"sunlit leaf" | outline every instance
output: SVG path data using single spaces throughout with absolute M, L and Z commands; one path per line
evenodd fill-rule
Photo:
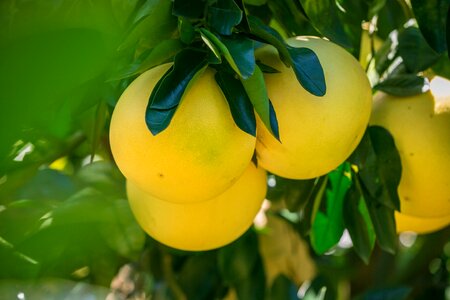
M 241 81 L 248 96 L 254 107 L 256 112 L 259 116 L 266 127 L 277 139 L 280 139 L 278 128 L 278 125 L 275 113 L 268 97 L 263 75 L 262 71 L 256 66 L 255 70 L 252 76 L 247 79 L 242 79 Z
M 329 182 L 329 186 L 326 190 L 325 195 L 325 211 L 318 209 L 313 220 L 311 235 L 311 242 L 314 249 L 318 254 L 322 254 L 338 243 L 344 231 L 343 210 L 345 197 L 351 185 L 350 170 L 349 164 L 343 164 L 334 171 L 328 174 Z

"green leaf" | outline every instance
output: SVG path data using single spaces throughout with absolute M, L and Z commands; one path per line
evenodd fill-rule
M 266 280 L 261 256 L 258 247 L 258 241 L 255 231 L 249 230 L 240 238 L 236 241 L 220 249 L 218 253 L 218 266 L 223 279 L 234 287 L 237 293 L 238 299 L 249 300 L 255 300 L 264 299 L 265 290 L 266 288 L 265 284 Z
M 450 7 L 450 1 L 446 0 L 429 0 L 425 1 L 417 0 L 411 0 L 411 5 L 415 16 L 419 26 L 420 30 L 430 46 L 438 53 L 442 53 L 447 50 L 446 31 L 449 25 L 448 14 Z
M 247 94 L 249 98 L 252 103 L 255 110 L 268 130 L 279 140 L 280 138 L 278 129 L 278 125 L 274 109 L 269 100 L 266 88 L 262 71 L 256 66 L 255 70 L 252 76 L 247 79 L 241 79 L 241 81 Z
M 429 83 L 427 79 L 421 76 L 413 74 L 401 74 L 397 75 L 391 76 L 375 85 L 373 88 L 393 95 L 400 96 L 410 96 L 420 94 L 428 91 L 429 87 Z
M 131 64 L 119 71 L 109 80 L 118 80 L 134 76 L 140 74 L 149 69 L 166 62 L 172 60 L 175 55 L 183 48 L 183 44 L 177 39 L 169 39 L 161 42 L 149 51 L 144 52 L 138 59 Z
M 269 1 L 267 0 L 244 0 L 244 3 L 250 5 L 257 6 L 261 6 L 267 3 Z
M 298 293 L 298 288 L 294 282 L 289 279 L 286 275 L 282 274 L 279 274 L 274 280 L 270 289 L 270 295 L 269 299 L 275 299 L 294 300 L 298 300 L 297 291 Z
M 375 243 L 375 234 L 373 226 L 366 203 L 364 199 L 362 190 L 359 188 L 357 180 L 352 175 L 353 183 L 348 193 L 346 204 L 344 208 L 344 220 L 345 226 L 348 230 L 356 252 L 363 261 L 367 264 L 369 263 L 370 256 L 373 250 Z
M 206 1 L 204 0 L 192 0 L 188 1 L 182 0 L 174 0 L 173 3 L 173 7 L 172 14 L 179 17 L 182 17 L 190 19 L 199 19 L 203 17 L 206 6 Z M 167 0 L 163 0 L 162 2 L 166 1 L 167 2 L 172 2 Z
M 290 55 L 292 63 L 292 66 L 298 81 L 306 90 L 316 96 L 324 96 L 326 93 L 326 87 L 325 78 L 324 74 L 323 69 L 317 56 L 314 51 L 308 48 L 298 48 L 287 46 L 288 51 Z
M 338 8 L 335 1 L 325 0 L 299 0 L 306 14 L 310 21 L 317 30 L 325 36 L 331 40 L 337 43 L 346 48 L 351 48 L 352 44 L 347 35 L 344 28 L 343 24 L 339 18 L 338 12 Z
M 406 287 L 402 286 L 402 287 L 387 288 L 380 290 L 370 291 L 364 294 L 364 296 L 360 299 L 363 300 L 381 300 L 379 299 L 388 300 L 404 300 L 409 298 L 408 296 L 410 295 L 413 289 L 410 287 Z
M 439 59 L 439 55 L 429 46 L 424 38 L 418 28 L 410 26 L 399 32 L 398 39 L 398 52 L 400 56 L 401 56 L 406 67 L 411 73 L 416 73 L 425 70 L 434 64 Z
M 151 47 L 155 46 L 160 42 L 167 39 L 170 39 L 177 29 L 177 18 L 171 16 L 172 6 L 172 2 L 168 0 L 152 0 L 152 4 L 148 6 L 143 5 L 143 11 L 137 13 L 136 17 L 138 21 L 134 24 L 126 34 L 122 43 L 118 48 L 119 51 L 133 47 L 139 42 L 144 40 L 147 47 Z
M 232 75 L 226 72 L 222 71 L 218 71 L 215 75 L 215 79 L 225 96 L 229 105 L 231 113 L 235 122 L 240 129 L 249 134 L 256 137 L 256 121 L 252 104 L 241 82 Z
M 230 38 L 224 37 L 220 37 L 216 35 L 204 28 L 201 28 L 200 31 L 203 39 L 211 50 L 216 55 L 216 49 L 218 49 L 225 58 L 235 72 L 242 78 L 246 79 L 253 74 L 255 66 L 254 50 L 253 45 L 253 41 L 243 36 L 237 36 Z
M 264 42 L 273 45 L 277 50 L 281 59 L 285 65 L 290 66 L 291 64 L 291 58 L 283 38 L 277 31 L 270 27 L 266 25 L 259 19 L 253 16 L 249 15 L 248 17 L 251 33 Z
M 377 242 L 381 249 L 392 254 L 395 254 L 397 247 L 398 243 L 398 239 L 396 229 L 394 210 L 391 208 L 380 204 L 367 193 L 365 193 L 366 202 L 372 222 L 377 239 Z
M 367 190 L 371 198 L 383 205 L 396 210 L 400 210 L 400 202 L 397 191 L 401 176 L 402 169 L 400 157 L 393 138 L 389 131 L 379 126 L 370 126 L 366 132 L 358 147 L 349 159 L 354 164 L 358 166 L 359 170 L 359 174 L 362 180 L 362 184 Z
M 382 8 L 386 5 L 387 0 L 369 0 L 369 2 L 371 5 L 369 7 L 368 19 L 370 20 L 379 13 Z
M 243 36 L 237 35 L 232 36 L 234 37 L 222 37 L 221 40 L 228 50 L 230 54 L 232 60 L 239 70 L 238 74 L 244 79 L 249 78 L 253 73 L 255 69 L 255 65 L 254 44 L 253 40 L 247 38 Z M 230 58 L 226 60 L 230 62 Z
M 184 18 L 180 17 L 178 20 L 178 29 L 180 34 L 180 38 L 183 43 L 187 44 L 191 44 L 194 40 L 196 35 L 196 31 L 195 28 L 192 23 L 188 20 Z
M 348 163 L 344 163 L 335 170 L 328 174 L 329 182 L 329 186 L 326 191 L 326 211 L 317 210 L 312 224 L 311 237 L 312 246 L 317 254 L 322 254 L 338 243 L 344 230 L 343 211 L 345 197 L 351 185 L 350 170 L 350 166 Z
M 270 66 L 265 64 L 260 61 L 257 60 L 256 63 L 263 73 L 280 73 L 280 71 Z
M 201 73 L 208 64 L 207 57 L 207 53 L 193 48 L 187 48 L 178 53 L 175 57 L 174 65 L 168 70 L 160 80 L 151 93 L 146 111 L 146 122 L 147 126 L 153 135 L 156 135 L 165 129 L 169 125 L 178 105 L 187 89 L 190 83 L 194 81 L 195 76 Z
M 218 0 L 214 6 L 208 6 L 207 20 L 209 25 L 217 32 L 222 35 L 232 35 L 232 29 L 241 22 L 243 15 L 242 11 L 233 0 Z

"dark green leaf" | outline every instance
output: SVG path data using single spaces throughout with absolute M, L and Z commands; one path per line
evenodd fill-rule
M 131 47 L 135 47 L 138 42 L 145 41 L 147 47 L 151 47 L 155 46 L 161 41 L 172 38 L 173 33 L 177 31 L 177 18 L 171 16 L 172 2 L 168 0 L 161 1 L 152 1 L 153 3 L 149 10 L 146 10 L 125 36 L 124 40 L 118 49 L 123 50 Z
M 247 94 L 249 98 L 252 103 L 255 110 L 268 130 L 278 139 L 280 139 L 279 135 L 277 119 L 275 113 L 268 97 L 263 75 L 263 74 L 257 65 L 252 76 L 247 79 L 241 79 L 241 81 Z
M 393 95 L 400 96 L 410 96 L 420 94 L 426 92 L 429 88 L 429 83 L 427 79 L 421 76 L 413 74 L 399 74 L 387 78 L 374 86 L 373 88 Z
M 232 35 L 232 29 L 242 21 L 243 13 L 233 0 L 218 0 L 216 4 L 208 7 L 208 23 L 214 30 L 220 34 L 225 35 Z
M 268 0 L 244 0 L 245 4 L 247 4 L 255 6 L 261 6 L 267 3 Z
M 445 55 L 441 55 L 441 57 L 439 61 L 432 67 L 432 70 L 438 75 L 442 77 L 444 77 L 450 80 L 450 59 Z
M 178 53 L 175 57 L 174 64 L 160 80 L 151 93 L 146 111 L 146 122 L 147 126 L 154 136 L 164 130 L 169 124 L 183 95 L 187 89 L 189 84 L 193 81 L 196 75 L 201 74 L 202 70 L 208 65 L 207 57 L 207 53 L 195 49 L 187 48 Z
M 398 196 L 397 189 L 400 181 L 402 168 L 399 154 L 392 136 L 387 130 L 379 126 L 370 126 L 367 130 L 363 138 L 358 147 L 352 155 L 349 160 L 358 166 L 363 185 L 368 191 L 371 197 L 380 204 L 384 205 L 393 209 L 400 210 L 400 201 Z
M 318 209 L 313 220 L 311 234 L 311 238 L 312 246 L 317 254 L 322 254 L 338 243 L 344 231 L 343 210 L 344 202 L 347 192 L 351 185 L 350 170 L 350 166 L 348 163 L 344 163 L 335 170 L 328 174 L 329 182 L 329 186 L 326 191 L 326 204 L 325 202 L 326 212 Z
M 208 46 L 214 53 L 217 57 L 216 51 L 218 50 L 225 58 L 233 70 L 242 78 L 246 79 L 253 74 L 255 66 L 255 62 L 253 46 L 253 41 L 242 36 L 230 38 L 223 37 L 221 38 L 202 27 L 200 30 L 203 39 Z
M 338 8 L 335 1 L 325 0 L 300 0 L 300 2 L 312 24 L 318 31 L 331 40 L 337 43 L 346 48 L 351 48 L 352 44 L 347 35 L 338 14 Z
M 368 265 L 370 257 L 375 244 L 375 234 L 374 230 L 362 191 L 353 175 L 353 183 L 348 193 L 344 210 L 344 220 L 345 226 L 348 230 L 354 246 L 355 250 L 362 260 Z
M 269 299 L 273 299 L 294 300 L 298 300 L 297 291 L 298 293 L 298 288 L 293 281 L 290 280 L 286 275 L 282 274 L 280 274 L 274 280 L 270 289 L 270 295 Z
M 280 73 L 280 71 L 274 68 L 259 61 L 256 61 L 256 63 L 263 73 Z
M 252 104 L 246 93 L 244 88 L 241 82 L 232 75 L 226 72 L 220 71 L 216 73 L 215 78 L 217 82 L 225 96 L 230 107 L 231 112 L 235 122 L 241 130 L 248 133 L 253 136 L 256 136 L 256 121 Z
M 381 249 L 392 254 L 395 254 L 397 247 L 398 240 L 395 221 L 394 213 L 393 209 L 378 203 L 373 199 L 371 197 L 367 192 L 365 195 L 366 202 L 372 222 L 377 239 L 377 242 Z
M 411 73 L 416 73 L 424 70 L 428 68 L 432 65 L 439 59 L 439 55 L 428 45 L 418 28 L 414 27 L 408 27 L 399 32 L 398 39 L 398 52 L 400 56 L 401 56 L 406 67 Z
M 174 0 L 172 14 L 176 16 L 181 17 L 192 19 L 199 19 L 203 17 L 206 5 L 206 1 L 204 0 L 192 0 L 188 1 L 182 0 Z M 167 2 L 171 2 L 167 0 L 163 0 L 162 2 L 166 1 Z
M 369 0 L 370 4 L 371 4 L 369 7 L 368 19 L 371 20 L 375 15 L 379 15 L 378 14 L 382 8 L 386 5 L 387 0 Z
M 411 0 L 411 5 L 419 26 L 420 30 L 430 46 L 439 53 L 443 53 L 447 50 L 446 31 L 448 31 L 449 21 L 446 16 L 450 10 L 450 1 L 446 0 L 429 0 L 425 1 L 419 0 Z
M 258 247 L 258 241 L 255 231 L 249 230 L 240 238 L 231 244 L 220 249 L 218 253 L 218 264 L 222 277 L 235 288 L 239 299 L 248 300 L 255 300 L 264 299 L 265 289 L 265 276 L 261 258 Z
M 137 75 L 143 72 L 156 66 L 171 60 L 182 49 L 183 45 L 178 39 L 169 39 L 161 42 L 149 51 L 144 52 L 138 59 L 118 72 L 118 74 L 113 76 L 110 80 L 118 80 L 126 78 Z
M 292 62 L 292 66 L 296 75 L 297 79 L 303 87 L 306 90 L 316 96 L 324 96 L 326 92 L 326 86 L 324 72 L 319 60 L 315 52 L 308 48 L 298 48 L 287 46 L 288 51 L 290 55 Z
M 229 38 L 224 36 L 221 40 L 228 50 L 233 60 L 240 72 L 239 72 L 242 78 L 245 79 L 249 78 L 253 74 L 255 67 L 254 42 L 250 39 L 243 36 L 234 36 Z
M 194 40 L 196 35 L 196 31 L 195 28 L 190 21 L 184 18 L 180 17 L 178 20 L 178 28 L 180 36 L 181 41 L 186 44 L 191 44 Z
M 281 59 L 287 66 L 291 66 L 291 59 L 283 38 L 277 31 L 270 27 L 266 25 L 260 20 L 257 18 L 252 16 L 248 16 L 249 24 L 251 29 L 251 33 L 264 42 L 273 45 L 278 51 L 279 55 Z
M 409 287 L 395 287 L 393 288 L 388 288 L 380 290 L 372 291 L 367 292 L 362 298 L 362 300 L 403 300 L 408 299 L 408 297 L 411 293 L 413 288 Z
M 23 186 L 21 188 L 17 196 L 18 199 L 52 200 L 58 200 L 60 201 L 65 199 L 69 196 L 76 191 L 75 186 L 71 178 L 64 174 L 58 171 L 51 169 L 40 169 L 34 177 Z

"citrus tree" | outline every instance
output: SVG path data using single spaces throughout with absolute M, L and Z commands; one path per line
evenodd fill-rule
M 207 0 L 108 0 L 88 1 L 66 0 L 5 0 L 0 2 L 0 217 L 0 299 L 432 299 L 450 299 L 450 1 L 446 0 Z

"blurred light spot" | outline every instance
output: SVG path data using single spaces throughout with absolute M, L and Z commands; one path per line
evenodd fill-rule
M 6 211 L 6 206 L 2 205 L 0 205 L 0 212 L 4 211 L 5 209 Z
M 389 60 L 392 60 L 395 56 L 397 54 L 398 38 L 398 30 L 393 30 L 389 35 L 389 37 L 392 42 L 391 46 L 390 47 L 390 51 L 387 56 Z
M 340 241 L 338 242 L 338 246 L 341 248 L 346 249 L 351 248 L 353 245 L 350 235 L 347 229 L 345 229 L 342 236 L 341 237 Z
M 291 222 L 296 223 L 300 220 L 300 214 L 295 212 L 291 212 L 287 209 L 283 209 L 280 211 L 280 215 L 284 216 L 283 217 Z
M 52 169 L 60 171 L 64 170 L 67 165 L 68 161 L 67 157 L 61 157 L 50 164 L 49 168 Z
M 435 76 L 430 82 L 430 88 L 432 95 L 433 93 L 435 103 L 434 109 L 436 114 L 442 113 L 450 111 L 450 96 L 449 91 L 450 81 L 444 78 L 439 76 Z
M 271 174 L 268 178 L 267 183 L 269 187 L 274 188 L 276 185 L 276 180 L 274 176 L 272 175 Z
M 23 161 L 24 157 L 28 154 L 32 152 L 34 149 L 34 145 L 30 143 L 26 143 L 19 151 L 19 152 L 13 160 L 16 161 Z
M 432 260 L 429 265 L 429 270 L 431 274 L 435 274 L 439 269 L 441 265 L 441 260 L 440 258 L 436 258 Z
M 7 175 L 3 175 L 5 176 L 0 177 L 0 185 L 1 185 L 7 182 Z
M 336 248 L 333 248 L 328 251 L 323 254 L 329 256 L 335 254 L 336 252 Z
M 450 242 L 447 242 L 444 247 L 444 252 L 447 257 L 450 257 Z
M 90 272 L 90 268 L 87 266 L 80 268 L 76 270 L 72 273 L 73 276 L 80 279 L 88 276 Z
M 447 272 L 450 272 L 450 260 L 449 258 L 446 262 L 446 268 Z
M 99 155 L 95 154 L 93 158 L 91 155 L 86 156 L 82 161 L 82 166 L 85 166 L 97 161 L 102 161 L 103 159 L 104 158 Z
M 270 207 L 271 204 L 269 200 L 265 199 L 263 202 L 261 207 L 259 211 L 255 217 L 253 222 L 256 228 L 260 229 L 265 227 L 266 226 L 268 221 L 267 219 L 266 212 Z
M 25 294 L 22 292 L 20 292 L 17 294 L 17 298 L 20 300 L 24 300 L 25 298 Z
M 411 231 L 408 231 L 400 233 L 399 238 L 400 243 L 404 246 L 404 247 L 409 248 L 413 246 L 417 238 L 417 233 Z
M 307 291 L 311 285 L 311 281 L 309 280 L 305 280 L 300 287 L 297 293 L 297 296 L 302 299 L 305 297 Z
M 450 286 L 448 286 L 445 291 L 445 297 L 446 295 L 445 299 L 450 299 Z

